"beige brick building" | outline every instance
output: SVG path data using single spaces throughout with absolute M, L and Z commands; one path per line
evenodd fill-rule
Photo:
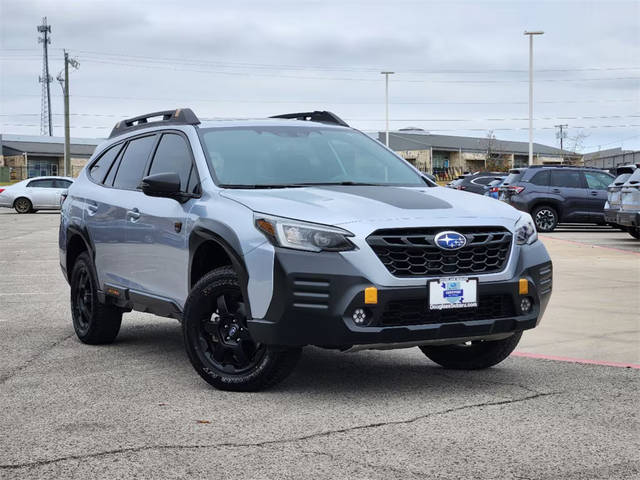
M 495 138 L 466 137 L 430 134 L 421 130 L 389 132 L 389 147 L 422 171 L 434 174 L 444 178 L 452 178 L 466 171 L 497 170 L 505 170 L 528 165 L 528 142 L 521 142 L 500 140 Z M 533 143 L 534 164 L 580 164 L 582 155 L 552 147 Z M 380 131 L 377 138 L 384 143 L 385 133 Z
M 20 180 L 31 177 L 47 175 L 64 175 L 64 138 L 60 137 L 0 134 L 0 181 Z M 71 138 L 71 172 L 66 172 L 70 176 L 76 177 L 89 159 L 96 147 L 103 140 L 97 139 L 87 139 Z

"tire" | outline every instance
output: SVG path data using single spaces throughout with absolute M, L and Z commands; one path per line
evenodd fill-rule
M 640 227 L 629 227 L 627 230 L 630 235 L 634 238 L 636 239 L 640 239 Z
M 71 280 L 71 309 L 74 329 L 78 338 L 84 343 L 94 345 L 112 343 L 119 333 L 122 319 L 122 309 L 100 303 L 97 293 L 98 291 L 95 271 L 92 260 L 85 251 L 77 257 L 72 269 Z
M 558 223 L 558 214 L 556 210 L 550 206 L 545 205 L 534 208 L 531 214 L 533 218 L 538 232 L 549 232 L 553 231 L 556 227 Z
M 183 335 L 185 346 L 190 362 L 201 377 L 217 389 L 232 391 L 259 391 L 270 387 L 285 379 L 294 369 L 301 355 L 301 348 L 287 348 L 256 344 L 251 338 L 246 322 L 246 308 L 236 272 L 229 265 L 212 270 L 200 279 L 189 294 L 185 306 L 183 320 Z
M 18 197 L 14 202 L 14 208 L 18 214 L 25 214 L 33 212 L 33 207 L 32 203 L 28 198 L 24 197 Z
M 523 332 L 517 332 L 505 339 L 500 340 L 471 342 L 471 344 L 436 346 L 423 346 L 419 347 L 421 350 L 429 359 L 445 368 L 463 370 L 473 370 L 489 368 L 503 361 L 511 354 L 518 344 Z

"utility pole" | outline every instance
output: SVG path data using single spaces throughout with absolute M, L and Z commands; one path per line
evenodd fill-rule
M 568 128 L 568 124 L 561 124 L 559 125 L 554 125 L 554 127 L 559 129 L 559 131 L 556 136 L 560 139 L 560 149 L 563 150 L 563 140 L 566 136 L 566 132 L 563 129 Z
M 529 147 L 528 164 L 533 165 L 533 35 L 541 35 L 545 33 L 542 31 L 525 31 L 524 34 L 529 36 Z
M 561 124 L 559 125 L 554 125 L 554 127 L 559 129 L 559 131 L 556 135 L 560 140 L 560 149 L 563 150 L 563 141 L 566 135 L 566 133 L 564 129 L 568 128 L 568 124 Z M 564 155 L 562 152 L 562 164 L 564 161 Z
M 38 38 L 38 43 L 43 43 L 43 54 L 42 73 L 39 77 L 39 81 L 42 85 L 41 104 L 41 135 L 47 135 L 52 136 L 51 102 L 50 97 L 50 84 L 53 79 L 49 74 L 48 61 L 48 46 L 51 42 L 49 35 L 51 32 L 51 26 L 47 24 L 47 18 L 43 16 L 41 25 L 37 26 L 37 31 L 44 35 Z
M 76 69 L 78 68 L 79 64 L 75 59 L 69 57 L 68 51 L 64 50 L 64 69 L 57 75 L 57 79 L 60 83 L 63 90 L 64 102 L 64 134 L 65 138 L 64 143 L 64 176 L 72 176 L 70 153 L 70 135 L 69 90 L 69 65 Z
M 384 71 L 380 73 L 385 75 L 385 102 L 386 116 L 385 114 L 386 122 L 386 136 L 385 145 L 389 148 L 389 97 L 388 93 L 389 89 L 389 75 L 394 74 L 394 72 L 390 71 Z

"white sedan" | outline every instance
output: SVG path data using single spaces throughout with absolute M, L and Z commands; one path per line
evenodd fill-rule
M 27 179 L 7 187 L 0 187 L 0 207 L 13 208 L 19 213 L 32 213 L 38 210 L 51 210 L 60 209 L 61 196 L 72 184 L 73 180 L 66 177 L 49 176 L 45 177 L 38 177 Z

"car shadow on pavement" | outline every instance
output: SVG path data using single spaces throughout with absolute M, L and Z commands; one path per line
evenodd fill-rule
M 324 395 L 339 394 L 348 395 L 354 393 L 394 395 L 431 392 L 435 393 L 460 394 L 467 390 L 471 393 L 504 391 L 506 386 L 517 389 L 519 394 L 530 392 L 537 393 L 535 383 L 539 380 L 525 373 L 515 364 L 508 360 L 495 368 L 478 371 L 457 371 L 444 369 L 430 361 L 417 347 L 408 349 L 380 351 L 371 350 L 348 353 L 314 347 L 304 347 L 300 362 L 292 375 L 283 382 L 268 390 L 272 394 L 303 394 Z M 135 325 L 126 325 L 126 316 L 122 330 L 117 340 L 110 348 L 114 349 L 113 355 L 129 357 L 133 360 L 169 370 L 167 377 L 187 375 L 198 376 L 190 364 L 184 349 L 180 324 L 169 321 L 143 323 L 137 321 Z M 216 392 L 202 380 L 200 387 Z

